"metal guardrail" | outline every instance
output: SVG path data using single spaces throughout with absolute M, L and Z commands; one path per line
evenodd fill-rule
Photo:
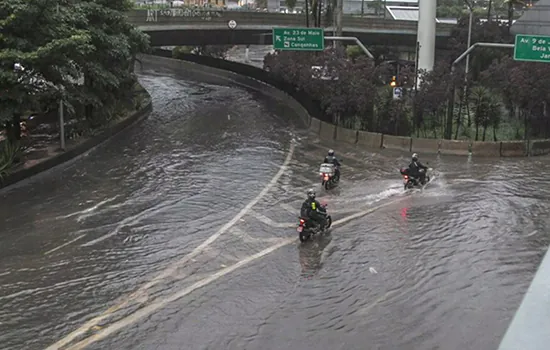
M 134 10 L 127 13 L 129 21 L 136 26 L 175 26 L 180 25 L 184 26 L 209 27 L 224 27 L 229 29 L 228 24 L 232 19 L 238 26 L 234 29 L 239 29 L 239 25 L 244 25 L 248 27 L 255 25 L 288 27 L 286 26 L 304 27 L 306 22 L 305 14 L 290 14 L 209 10 L 195 10 L 179 8 L 147 10 Z M 380 31 L 384 30 L 407 33 L 417 33 L 417 21 L 400 21 L 391 19 L 375 18 L 365 18 L 350 16 L 343 16 L 343 28 L 353 28 Z M 437 26 L 438 35 L 449 36 L 454 25 L 440 22 Z M 323 21 L 322 25 L 326 28 L 332 27 L 332 24 Z

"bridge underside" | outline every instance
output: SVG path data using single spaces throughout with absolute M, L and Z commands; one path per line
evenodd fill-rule
M 151 46 L 155 47 L 166 46 L 177 46 L 226 45 L 272 45 L 272 31 L 263 29 L 230 30 L 224 29 L 186 29 L 184 30 L 167 30 L 143 31 L 150 36 Z M 358 38 L 366 45 L 378 45 L 393 46 L 410 47 L 414 48 L 416 44 L 416 35 L 395 33 L 351 32 L 344 31 L 344 36 L 354 36 Z M 449 37 L 445 36 L 438 36 L 436 39 L 436 48 L 441 49 L 445 49 L 447 45 Z M 324 35 L 329 36 L 329 31 Z

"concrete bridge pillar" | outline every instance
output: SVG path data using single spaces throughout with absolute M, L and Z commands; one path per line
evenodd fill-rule
M 432 71 L 434 66 L 436 31 L 436 16 L 437 0 L 419 0 L 419 17 L 418 22 L 417 43 L 418 47 L 417 52 L 417 71 L 423 70 Z M 419 73 L 417 79 L 417 85 L 418 87 L 421 81 Z

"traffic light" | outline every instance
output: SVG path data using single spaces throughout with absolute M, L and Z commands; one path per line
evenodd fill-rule
M 392 78 L 390 82 L 390 86 L 393 88 L 398 86 L 397 85 L 396 76 L 392 76 Z

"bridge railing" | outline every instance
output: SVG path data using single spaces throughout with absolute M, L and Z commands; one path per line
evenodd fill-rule
M 239 25 L 244 26 L 256 25 L 273 26 L 305 27 L 306 21 L 305 15 L 301 14 L 293 14 L 250 12 L 210 10 L 193 10 L 189 9 L 167 8 L 168 9 L 148 10 L 134 10 L 127 13 L 129 19 L 131 23 L 137 26 L 173 25 L 206 26 L 218 25 L 227 27 L 228 21 L 233 20 L 237 23 L 237 30 Z M 416 32 L 417 28 L 417 21 L 400 21 L 391 19 L 375 18 L 365 18 L 350 16 L 343 16 L 343 28 L 354 28 L 399 31 L 405 32 L 410 31 Z M 437 24 L 438 32 L 444 31 L 449 32 L 455 25 L 444 23 Z M 323 21 L 322 25 L 326 28 L 332 25 Z

